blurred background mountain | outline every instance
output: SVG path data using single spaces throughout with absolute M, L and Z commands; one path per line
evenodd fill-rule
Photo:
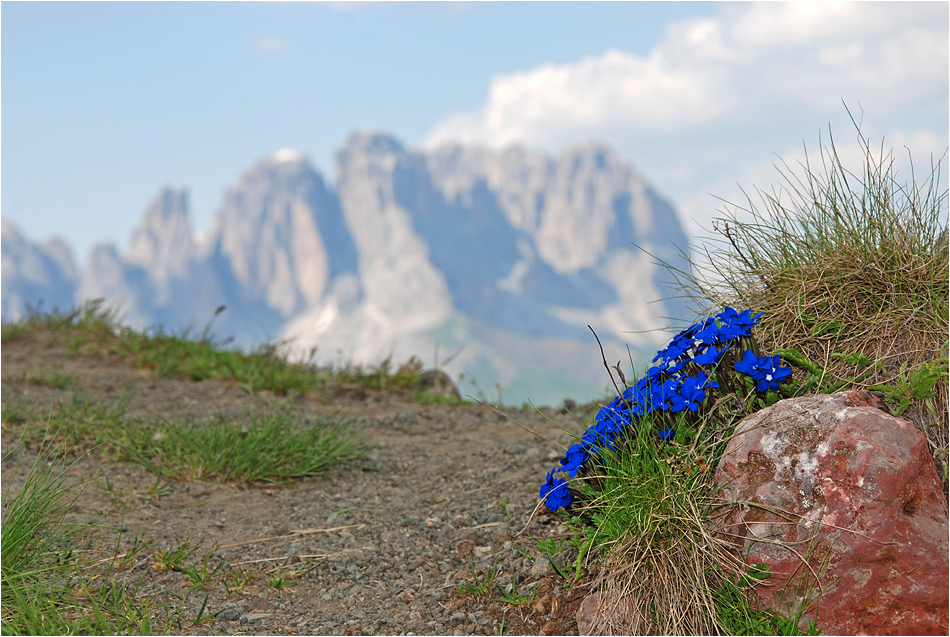
M 427 366 L 443 366 L 454 379 L 463 377 L 491 399 L 512 403 L 556 404 L 565 398 L 584 400 L 605 395 L 609 381 L 589 324 L 604 342 L 609 362 L 644 363 L 666 337 L 661 330 L 686 314 L 667 284 L 673 277 L 654 262 L 658 259 L 684 269 L 687 240 L 673 207 L 628 163 L 603 144 L 578 145 L 553 156 L 516 146 L 498 150 L 452 144 L 425 151 L 408 148 L 388 134 L 356 132 L 336 155 L 336 183 L 330 186 L 302 152 L 282 148 L 250 167 L 224 195 L 211 233 L 198 238 L 192 230 L 187 190 L 162 189 L 148 207 L 124 251 L 109 243 L 94 247 L 84 268 L 77 267 L 68 244 L 60 237 L 34 244 L 6 221 L 2 228 L 2 321 L 18 321 L 30 307 L 66 309 L 99 297 L 131 327 L 201 332 L 222 304 L 228 309 L 214 320 L 211 334 L 245 349 L 282 341 L 287 354 L 323 364 L 375 364 L 389 356 L 397 363 L 416 355 Z

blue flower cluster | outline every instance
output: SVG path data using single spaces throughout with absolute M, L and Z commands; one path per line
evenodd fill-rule
M 758 382 L 757 389 L 760 392 L 777 389 L 780 383 L 785 382 L 791 375 L 791 369 L 787 367 L 780 367 L 780 356 L 776 355 L 772 357 L 758 357 L 748 350 L 743 353 L 743 359 L 734 365 L 736 370 L 749 375 Z
M 753 317 L 749 309 L 741 313 L 727 306 L 723 312 L 693 325 L 676 335 L 653 360 L 654 366 L 633 385 L 627 387 L 610 403 L 600 409 L 592 426 L 549 473 L 539 493 L 553 512 L 574 502 L 566 479 L 555 477 L 556 473 L 567 472 L 570 478 L 575 478 L 593 453 L 614 449 L 621 433 L 635 421 L 639 421 L 645 414 L 661 411 L 670 413 L 698 411 L 709 390 L 721 386 L 707 370 L 717 371 L 726 353 L 733 349 L 734 370 L 752 377 L 759 392 L 774 390 L 791 376 L 791 368 L 780 366 L 780 356 L 758 357 L 749 349 L 742 350 L 742 359 L 738 360 L 738 352 L 743 340 L 751 338 L 751 331 L 761 318 L 761 313 Z M 675 434 L 674 426 L 666 424 L 656 432 L 660 440 L 671 440 Z

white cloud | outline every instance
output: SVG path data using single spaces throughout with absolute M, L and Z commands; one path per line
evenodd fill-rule
M 672 23 L 658 46 L 645 57 L 615 51 L 569 64 L 544 66 L 524 72 L 494 77 L 485 106 L 479 112 L 455 114 L 434 128 L 426 143 L 432 145 L 451 140 L 477 141 L 497 147 L 516 142 L 551 148 L 592 134 L 672 132 L 729 118 L 739 119 L 754 109 L 775 108 L 839 109 L 841 98 L 862 98 L 875 91 L 882 107 L 891 110 L 921 98 L 946 105 L 948 69 L 947 5 L 943 3 L 792 3 L 724 5 L 716 17 Z
M 858 117 L 866 113 L 862 132 L 873 141 L 884 137 L 898 155 L 904 140 L 910 140 L 917 163 L 943 153 L 947 145 L 950 50 L 947 26 L 950 13 L 947 3 L 883 2 L 768 2 L 723 4 L 714 17 L 671 22 L 658 45 L 643 57 L 616 50 L 568 64 L 553 64 L 493 78 L 485 103 L 477 112 L 454 113 L 434 127 L 423 144 L 431 147 L 452 141 L 499 147 L 519 143 L 552 151 L 593 138 L 608 142 L 636 162 L 638 168 L 677 204 L 686 219 L 692 216 L 708 225 L 717 205 L 709 193 L 727 197 L 738 193 L 737 184 L 767 188 L 779 181 L 776 152 L 792 164 L 801 153 L 802 142 L 817 149 L 819 136 L 832 124 L 836 139 L 854 140 L 854 130 L 841 101 Z

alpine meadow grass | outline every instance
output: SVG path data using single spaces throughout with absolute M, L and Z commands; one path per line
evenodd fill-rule
M 21 322 L 1 326 L 3 342 L 25 338 L 34 333 L 42 334 L 51 342 L 64 342 L 68 355 L 109 355 L 132 361 L 136 367 L 148 370 L 156 377 L 185 378 L 196 381 L 214 378 L 235 381 L 248 392 L 269 391 L 279 396 L 303 392 L 330 384 L 345 384 L 381 390 L 424 393 L 418 392 L 423 365 L 416 357 L 397 365 L 389 357 L 373 365 L 347 364 L 337 368 L 312 364 L 316 351 L 312 350 L 307 360 L 290 359 L 285 351 L 290 342 L 269 343 L 247 352 L 230 346 L 230 338 L 219 341 L 211 336 L 214 319 L 226 309 L 220 306 L 200 334 L 194 334 L 192 329 L 186 329 L 177 334 L 170 334 L 160 327 L 138 330 L 122 325 L 116 312 L 103 306 L 103 299 L 96 299 L 70 311 L 54 310 L 45 314 L 32 309 Z M 27 379 L 37 384 L 65 386 L 73 379 L 53 373 L 37 374 Z

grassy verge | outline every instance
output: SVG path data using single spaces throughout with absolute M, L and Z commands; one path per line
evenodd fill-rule
M 268 572 L 225 563 L 214 545 L 204 548 L 189 538 L 160 544 L 138 539 L 120 553 L 121 531 L 87 523 L 67 522 L 67 517 L 87 483 L 73 478 L 78 460 L 68 461 L 65 443 L 61 442 L 38 453 L 25 478 L 22 488 L 10 499 L 8 486 L 4 494 L 2 526 L 2 634 L 181 634 L 184 629 L 195 629 L 215 619 L 209 608 L 209 596 L 215 592 L 218 603 L 239 594 L 254 582 L 280 587 L 293 586 L 295 578 L 322 563 L 309 560 L 289 569 L 283 564 L 272 565 Z M 14 454 L 24 458 L 23 448 L 17 444 L 4 461 Z M 66 440 L 65 436 L 50 435 L 49 439 Z
M 308 362 L 292 362 L 282 355 L 280 345 L 268 344 L 248 353 L 228 348 L 226 342 L 218 342 L 210 337 L 210 325 L 197 337 L 187 330 L 177 335 L 167 334 L 161 329 L 138 331 L 121 325 L 113 313 L 103 308 L 100 300 L 68 312 L 31 313 L 19 323 L 2 326 L 2 342 L 7 343 L 38 334 L 49 344 L 64 344 L 68 356 L 113 356 L 132 361 L 135 366 L 149 370 L 154 376 L 185 378 L 197 381 L 213 378 L 234 380 L 249 392 L 266 390 L 280 396 L 312 390 L 328 384 L 345 384 L 387 391 L 418 392 L 423 364 L 415 357 L 397 366 L 389 357 L 374 365 L 346 365 L 338 368 L 314 366 Z M 67 387 L 75 379 L 59 373 L 47 372 L 24 377 L 27 382 L 62 388 Z
M 158 475 L 147 493 L 118 494 L 108 480 L 105 488 L 112 500 L 108 510 L 130 506 L 129 498 L 160 498 L 167 488 L 163 480 L 219 480 L 249 483 L 273 482 L 318 475 L 339 464 L 356 462 L 365 452 L 365 446 L 346 425 L 327 420 L 310 422 L 286 410 L 267 411 L 242 423 L 219 421 L 200 423 L 184 419 L 143 422 L 125 415 L 127 398 L 105 405 L 76 394 L 43 414 L 16 399 L 5 401 L 2 414 L 4 434 L 20 436 L 10 453 L 22 459 L 34 448 L 38 454 L 20 489 L 11 496 L 14 468 L 3 497 L 2 546 L 2 634 L 142 634 L 176 632 L 214 619 L 206 607 L 210 591 L 223 591 L 226 599 L 255 579 L 265 579 L 269 586 L 294 586 L 294 578 L 316 565 L 309 562 L 289 570 L 281 564 L 272 567 L 271 575 L 224 564 L 213 546 L 203 548 L 187 539 L 161 546 L 137 539 L 131 548 L 120 553 L 121 533 L 91 524 L 65 521 L 86 483 L 74 480 L 82 454 L 94 453 L 98 459 L 135 461 Z M 169 573 L 183 593 L 166 593 L 166 583 L 155 584 L 152 573 Z
M 5 433 L 20 436 L 23 443 L 32 449 L 58 444 L 73 455 L 95 450 L 103 459 L 135 462 L 162 477 L 186 481 L 220 480 L 248 483 L 280 481 L 323 474 L 333 466 L 355 462 L 365 455 L 366 447 L 347 424 L 324 418 L 313 421 L 299 417 L 288 410 L 273 409 L 256 416 L 250 414 L 245 422 L 231 422 L 221 419 L 210 422 L 198 422 L 185 418 L 161 419 L 153 423 L 126 417 L 127 395 L 112 404 L 104 404 L 75 393 L 72 398 L 46 413 L 36 413 L 34 408 L 15 399 L 5 402 L 1 418 Z
M 198 481 L 210 479 L 250 483 L 279 481 L 325 474 L 333 466 L 354 462 L 365 455 L 365 445 L 344 426 L 325 419 L 313 423 L 303 422 L 286 411 L 269 411 L 251 419 L 243 425 L 220 420 L 211 423 L 179 422 L 163 422 L 154 427 L 139 427 L 123 449 L 126 456 L 156 473 L 169 478 Z

